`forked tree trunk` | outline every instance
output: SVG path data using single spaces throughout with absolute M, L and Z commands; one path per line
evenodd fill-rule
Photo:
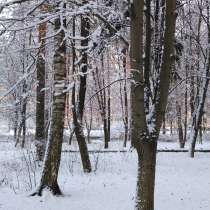
M 155 176 L 157 141 L 165 113 L 167 103 L 168 93 L 170 82 L 170 78 L 173 60 L 173 48 L 175 28 L 175 18 L 176 0 L 166 0 L 165 24 L 164 39 L 163 53 L 160 72 L 157 72 L 159 77 L 157 82 L 155 102 L 154 103 L 154 112 L 152 112 L 152 120 L 155 121 L 153 130 L 152 132 L 146 119 L 145 98 L 145 93 L 144 82 L 146 73 L 143 72 L 143 29 L 144 1 L 133 0 L 131 4 L 131 51 L 130 56 L 132 76 L 134 82 L 131 83 L 131 132 L 132 144 L 137 150 L 139 161 L 138 167 L 139 171 L 137 185 L 137 191 L 135 209 L 138 210 L 154 210 L 154 198 Z
M 73 117 L 74 129 L 79 148 L 80 153 L 84 172 L 88 172 L 87 173 L 91 172 L 91 164 L 88 151 L 87 144 L 85 140 L 85 138 L 83 130 L 83 117 L 85 100 L 86 92 L 86 85 L 88 62 L 87 54 L 86 49 L 82 51 L 82 57 L 81 70 L 83 75 L 81 76 L 80 77 L 80 82 L 79 89 L 78 102 L 76 102 L 76 92 L 75 83 L 72 92 L 72 103 L 73 107 L 72 109 Z M 89 22 L 88 18 L 81 17 L 81 36 L 86 38 L 85 39 L 81 41 L 81 45 L 85 47 L 89 46 L 88 45 L 89 27 Z M 75 73 L 75 69 L 74 62 L 76 56 L 75 51 L 75 46 L 73 46 L 73 73 Z M 73 33 L 75 33 L 75 21 L 73 24 Z
M 57 34 L 56 34 L 54 38 L 55 52 L 53 61 L 54 69 L 54 86 L 52 106 L 52 114 L 49 133 L 48 138 L 43 167 L 40 184 L 37 190 L 33 195 L 37 195 L 41 196 L 44 188 L 50 189 L 54 195 L 58 195 L 62 194 L 57 181 L 59 168 L 60 164 L 63 135 L 65 108 L 66 96 L 63 92 L 65 86 L 66 72 L 66 65 L 65 61 L 66 47 L 64 39 L 64 31 L 62 30 Z M 55 20 L 55 31 L 59 30 L 61 26 L 60 17 Z M 65 26 L 65 19 L 63 24 Z
M 154 194 L 152 193 L 153 185 L 155 177 L 151 177 L 150 171 L 149 173 L 146 166 L 145 168 L 146 161 L 151 161 L 147 154 L 148 150 L 146 149 L 147 145 L 147 141 L 146 137 L 148 132 L 147 129 L 145 108 L 144 101 L 144 86 L 140 83 L 143 83 L 144 79 L 143 68 L 143 60 L 142 56 L 143 52 L 143 15 L 144 1 L 134 0 L 131 4 L 131 54 L 130 52 L 131 60 L 131 71 L 134 82 L 131 83 L 131 137 L 132 145 L 135 147 L 138 154 L 139 161 L 138 164 L 138 169 L 137 190 L 135 208 L 137 210 L 153 210 L 154 202 Z M 149 178 L 153 179 L 152 182 L 148 182 Z M 151 170 L 155 172 L 155 165 Z M 143 176 L 147 173 L 147 177 Z

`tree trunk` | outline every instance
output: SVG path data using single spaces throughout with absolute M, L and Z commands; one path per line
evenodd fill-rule
M 181 107 L 178 102 L 179 101 L 176 101 L 176 105 L 177 121 L 177 128 L 179 140 L 180 148 L 184 148 L 185 145 L 184 138 L 182 125 L 181 112 Z
M 101 91 L 102 95 L 101 97 L 102 101 L 102 111 L 103 109 L 102 114 L 103 123 L 104 127 L 103 125 L 104 133 L 104 148 L 107 149 L 109 145 L 110 135 L 109 130 L 110 132 L 109 128 L 108 115 L 108 106 L 107 93 L 105 88 Z M 104 75 L 105 71 L 104 64 L 104 58 L 103 53 L 101 57 L 102 71 L 103 72 L 102 79 L 102 87 L 105 87 L 105 79 Z
M 173 133 L 173 122 L 174 121 L 170 120 L 170 134 L 172 137 Z
M 27 99 L 22 97 L 21 96 L 20 103 L 20 120 L 19 125 L 17 131 L 17 135 L 16 139 L 15 148 L 20 142 L 21 136 L 21 132 L 22 134 L 21 148 L 24 148 L 25 144 L 26 130 L 26 113 L 27 103 Z M 23 93 L 26 93 L 26 83 L 24 80 L 23 89 Z
M 205 76 L 203 79 L 203 84 L 202 86 L 201 95 L 198 106 L 194 113 L 193 117 L 193 121 L 191 134 L 190 139 L 191 144 L 190 147 L 190 157 L 194 157 L 195 148 L 197 137 L 202 120 L 203 113 L 204 107 L 205 102 L 208 88 L 209 83 L 210 69 L 210 28 L 210 13 L 209 2 L 206 2 L 207 14 L 207 20 L 206 22 L 208 30 L 208 38 L 207 57 L 205 66 L 205 70 L 204 74 Z
M 72 143 L 73 138 L 75 131 L 74 127 L 70 132 L 69 141 L 68 142 L 70 146 Z
M 151 22 L 151 2 L 150 0 L 146 0 L 145 5 L 146 3 L 146 11 L 145 9 L 146 17 L 146 25 L 145 34 L 146 38 L 145 43 L 146 41 L 145 48 L 145 59 L 144 63 L 145 75 L 145 100 L 146 114 L 150 113 L 149 112 L 149 106 L 151 94 L 150 93 L 150 82 L 149 80 L 151 68 L 151 45 L 152 39 Z
M 131 27 L 130 31 L 131 35 L 131 51 L 130 55 L 131 67 L 132 75 L 134 82 L 131 83 L 131 135 L 132 145 L 136 148 L 138 155 L 139 160 L 138 165 L 138 169 L 137 190 L 135 208 L 137 210 L 153 210 L 154 204 L 154 193 L 152 192 L 154 188 L 154 178 L 145 166 L 148 163 L 148 167 L 150 167 L 153 173 L 155 170 L 155 164 L 152 169 L 150 164 L 151 160 L 149 156 L 150 152 L 148 146 L 148 141 L 146 138 L 148 132 L 147 129 L 146 117 L 144 101 L 144 87 L 142 84 L 144 80 L 143 69 L 143 60 L 142 56 L 143 52 L 143 15 L 144 1 L 134 0 L 131 4 Z M 147 177 L 143 177 L 146 172 Z M 146 163 L 145 161 L 150 161 Z
M 154 208 L 154 198 L 155 178 L 156 154 L 157 144 L 156 142 L 152 140 L 151 142 L 147 139 L 141 143 L 141 147 L 139 151 L 138 152 L 138 168 L 137 189 L 136 204 L 135 209 L 138 210 L 153 210 Z
M 165 115 L 163 119 L 162 133 L 164 136 L 166 133 L 166 128 Z
M 110 140 L 111 136 L 111 91 L 110 87 L 108 87 L 108 91 L 106 92 L 108 92 L 108 96 L 106 97 L 108 97 L 107 101 L 108 99 L 107 104 L 107 110 L 108 108 L 107 112 L 107 116 L 108 114 L 107 119 L 107 125 L 108 139 L 109 143 L 111 139 Z
M 106 117 L 103 118 L 103 122 L 104 136 L 104 149 L 107 149 L 109 145 L 109 137 L 108 128 L 107 121 Z
M 103 59 L 103 55 L 101 58 L 102 73 L 104 73 L 100 75 L 99 73 L 99 71 L 97 67 L 95 73 L 93 70 L 92 73 L 96 89 L 96 92 L 99 91 L 96 95 L 99 107 L 99 109 L 101 116 L 103 124 L 104 136 L 104 148 L 107 149 L 109 145 L 109 140 L 110 136 L 108 128 L 107 110 L 107 102 L 106 93 L 106 89 L 102 87 L 105 87 L 104 68 Z M 100 79 L 100 76 L 102 77 L 102 79 Z
M 17 138 L 18 123 L 18 103 L 15 103 L 15 113 L 14 126 L 14 140 L 18 139 Z
M 186 79 L 185 87 L 185 94 L 184 98 L 185 96 L 184 102 L 184 106 L 185 110 L 184 114 L 185 112 L 184 117 L 184 135 L 183 140 L 186 144 L 187 138 L 187 133 L 188 123 L 187 125 L 188 121 L 188 92 L 187 88 L 189 87 L 187 87 L 188 83 Z M 187 69 L 186 72 L 186 77 L 187 79 L 188 74 Z
M 167 103 L 171 72 L 173 61 L 173 51 L 175 27 L 175 18 L 176 0 L 166 0 L 166 12 L 161 15 L 165 16 L 165 29 L 162 33 L 164 32 L 164 46 L 161 46 L 163 53 L 160 72 L 156 72 L 158 76 L 155 96 L 155 100 L 153 103 L 154 110 L 152 113 L 150 121 L 146 119 L 145 100 L 145 76 L 147 73 L 143 71 L 143 27 L 144 20 L 143 16 L 144 6 L 144 1 L 133 0 L 131 4 L 131 46 L 130 60 L 131 64 L 131 73 L 133 81 L 131 84 L 131 134 L 132 144 L 137 150 L 139 161 L 139 172 L 137 184 L 137 191 L 135 209 L 138 210 L 154 210 L 154 198 L 155 176 L 157 141 L 165 113 Z M 151 132 L 151 123 L 153 124 L 154 128 Z
M 25 97 L 23 100 L 22 114 L 21 112 L 22 118 L 22 137 L 21 148 L 24 148 L 25 146 L 26 132 L 26 114 L 27 104 L 27 100 Z
M 123 54 L 123 63 L 124 79 L 124 85 L 123 89 L 124 95 L 124 111 L 122 110 L 124 114 L 123 118 L 124 128 L 124 141 L 123 146 L 126 147 L 128 139 L 128 134 L 129 136 L 128 131 L 128 101 L 127 84 L 127 68 L 126 70 L 127 62 L 126 57 L 127 53 L 126 53 L 127 51 L 125 47 L 122 52 Z M 121 103 L 123 104 L 123 98 Z
M 46 23 L 43 23 L 39 25 L 39 30 L 38 28 L 39 34 L 39 43 L 41 44 L 38 57 L 37 64 L 37 79 L 38 85 L 37 83 L 36 98 L 36 125 L 35 138 L 36 152 L 36 156 L 37 160 L 42 161 L 43 161 L 46 144 L 45 136 L 45 91 L 43 90 L 45 87 L 45 61 L 43 57 L 45 54 L 45 39 L 46 35 L 47 25 Z
M 66 95 L 63 91 L 65 86 L 66 72 L 66 65 L 65 61 L 66 47 L 64 39 L 65 34 L 62 29 L 58 34 L 56 34 L 54 38 L 55 52 L 53 61 L 54 69 L 54 86 L 52 106 L 52 116 L 50 126 L 46 151 L 44 161 L 40 184 L 37 191 L 33 195 L 42 195 L 43 188 L 49 188 L 54 195 L 58 195 L 62 194 L 57 181 L 59 168 L 60 164 L 62 143 L 63 139 L 64 119 L 65 113 L 65 109 Z M 59 30 L 61 26 L 60 17 L 55 20 L 55 31 Z M 61 24 L 65 25 L 65 21 Z
M 72 108 L 73 116 L 73 120 L 75 133 L 79 148 L 83 167 L 84 172 L 88 172 L 87 173 L 91 172 L 91 162 L 90 162 L 88 150 L 84 135 L 82 122 L 83 120 L 84 107 L 86 92 L 86 84 L 88 63 L 88 59 L 86 49 L 82 51 L 82 63 L 81 70 L 83 75 L 81 76 L 80 77 L 80 83 L 79 90 L 78 103 L 76 103 L 76 95 L 75 84 L 72 91 L 72 100 L 73 110 Z M 81 17 L 81 36 L 86 38 L 85 39 L 81 41 L 81 45 L 85 47 L 89 46 L 88 45 L 89 27 L 89 19 L 84 17 Z M 75 46 L 73 46 L 73 73 L 75 73 L 75 69 L 74 62 L 76 56 L 75 51 Z M 73 24 L 73 33 L 75 33 L 75 21 Z

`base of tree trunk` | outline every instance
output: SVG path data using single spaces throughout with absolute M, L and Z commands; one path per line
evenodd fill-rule
M 109 148 L 107 140 L 104 145 L 104 149 L 108 149 Z
M 189 148 L 190 153 L 190 157 L 193 158 L 194 158 L 195 148 L 197 136 L 197 133 L 199 132 L 195 131 L 194 134 L 190 140 L 191 141 L 190 150 Z
M 89 156 L 89 154 L 87 146 L 84 135 L 82 130 L 82 126 L 80 125 L 76 126 L 75 127 L 75 133 L 79 148 L 81 158 L 83 167 L 83 171 L 86 173 L 90 173 L 92 171 L 91 164 Z
M 183 148 L 185 147 L 185 143 L 180 143 L 180 148 L 184 149 Z
M 46 189 L 51 192 L 52 192 L 53 195 L 58 196 L 62 195 L 62 193 L 58 184 L 57 183 L 52 186 L 42 186 L 38 188 L 39 189 L 30 195 L 33 196 L 42 196 L 42 193 L 44 189 Z
M 155 176 L 156 156 L 157 144 L 158 143 L 154 141 L 154 142 L 145 141 L 141 143 L 140 144 L 138 149 L 137 147 L 138 159 L 138 170 L 137 191 L 135 207 L 135 210 L 154 210 L 154 196 Z

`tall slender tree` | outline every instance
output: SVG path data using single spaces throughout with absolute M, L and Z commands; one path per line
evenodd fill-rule
M 76 101 L 76 92 L 75 83 L 72 92 L 72 101 L 73 109 L 72 107 L 74 129 L 77 140 L 79 147 L 82 163 L 84 172 L 91 172 L 91 164 L 88 151 L 87 144 L 85 140 L 85 138 L 83 130 L 83 120 L 84 108 L 86 92 L 86 82 L 87 78 L 88 62 L 88 57 L 87 53 L 88 47 L 89 25 L 89 21 L 88 17 L 85 17 L 81 16 L 81 35 L 83 38 L 83 40 L 81 40 L 81 46 L 83 46 L 82 55 L 82 60 L 80 68 L 81 70 L 79 78 L 80 81 L 79 86 L 78 101 Z M 74 67 L 75 53 L 75 46 L 73 46 L 73 73 L 75 73 Z M 75 31 L 75 25 L 72 27 L 74 27 L 73 31 Z
M 205 21 L 208 32 L 208 37 L 207 44 L 208 42 L 207 48 L 206 50 L 207 54 L 204 72 L 204 77 L 203 79 L 200 99 L 197 107 L 194 111 L 193 117 L 193 121 L 191 133 L 190 138 L 191 145 L 190 146 L 190 157 L 194 158 L 195 147 L 198 134 L 202 122 L 202 118 L 204 110 L 204 105 L 206 100 L 208 87 L 209 86 L 210 74 L 210 4 L 208 0 L 205 1 L 206 7 L 206 14 L 208 15 L 204 16 L 202 13 L 202 17 L 204 20 Z
M 66 76 L 66 64 L 65 60 L 66 52 L 66 43 L 64 39 L 65 33 L 62 27 L 65 27 L 66 23 L 65 19 L 62 15 L 62 11 L 65 5 L 61 3 L 58 5 L 58 13 L 60 10 L 61 14 L 54 20 L 54 30 L 60 32 L 55 35 L 54 40 L 55 53 L 53 58 L 54 72 L 54 86 L 52 104 L 52 115 L 50 124 L 50 128 L 48 136 L 47 146 L 43 165 L 43 169 L 39 186 L 37 190 L 33 195 L 41 195 L 44 188 L 49 188 L 53 194 L 57 195 L 62 194 L 58 184 L 58 173 L 60 164 L 62 143 L 63 137 L 64 121 L 65 109 L 66 95 L 64 92 Z
M 45 57 L 44 59 L 45 53 L 45 46 L 46 40 L 45 42 L 46 37 L 47 27 L 47 23 L 45 22 L 39 25 L 38 29 L 39 37 L 39 41 L 40 47 L 38 56 L 37 61 L 37 70 L 36 68 L 37 74 L 37 80 L 36 101 L 36 129 L 35 133 L 36 149 L 36 155 L 38 160 L 43 161 L 46 142 L 45 140 L 46 136 L 45 129 L 45 90 L 44 92 L 45 84 Z M 45 4 L 41 6 L 41 12 L 45 12 L 47 8 L 47 4 L 46 6 Z

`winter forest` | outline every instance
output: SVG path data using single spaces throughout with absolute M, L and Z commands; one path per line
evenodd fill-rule
M 210 99 L 209 83 L 210 77 L 210 0 L 0 0 L 0 180 L 0 210 L 165 210 L 210 210 Z

